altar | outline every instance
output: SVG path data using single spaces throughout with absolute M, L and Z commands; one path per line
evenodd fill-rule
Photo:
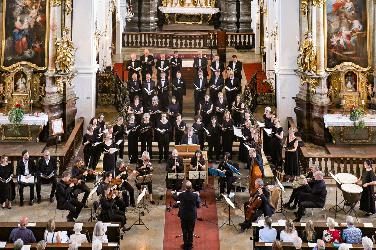
M 210 22 L 212 15 L 213 15 L 219 12 L 219 8 L 215 8 L 210 6 L 202 7 L 193 7 L 189 5 L 188 7 L 182 6 L 160 6 L 158 9 L 164 14 L 167 24 L 206 24 Z
M 47 125 L 48 121 L 48 115 L 44 113 L 37 113 L 32 115 L 30 114 L 25 114 L 22 121 L 21 121 L 20 125 L 16 125 L 16 127 L 10 123 L 8 116 L 4 115 L 0 115 L 0 137 L 2 141 L 25 141 L 25 140 L 29 141 L 38 142 L 39 140 L 39 135 L 43 129 L 43 127 Z
M 334 144 L 376 144 L 376 115 L 366 114 L 362 120 L 364 123 L 364 128 L 354 128 L 354 122 L 350 120 L 349 115 L 337 114 L 327 114 L 323 116 L 324 120 L 325 128 L 328 128 L 329 132 L 333 139 L 332 139 Z

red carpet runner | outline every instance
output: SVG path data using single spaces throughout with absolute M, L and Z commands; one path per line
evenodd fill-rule
M 195 227 L 195 234 L 201 238 L 194 237 L 194 244 L 193 249 L 198 250 L 219 250 L 220 248 L 219 237 L 217 211 L 215 199 L 215 194 L 213 188 L 206 188 L 204 192 L 201 192 L 201 198 L 203 203 L 205 198 L 209 208 L 202 206 L 198 210 L 198 218 L 202 218 L 202 221 L 197 220 Z M 170 213 L 166 211 L 165 216 L 165 220 L 163 249 L 166 250 L 181 249 L 181 245 L 183 244 L 183 237 L 176 238 L 176 235 L 182 234 L 180 225 L 180 221 L 177 215 L 178 211 L 178 208 L 173 208 Z M 172 202 L 172 198 L 169 191 L 166 195 L 166 204 L 170 205 L 170 199 Z M 214 178 L 209 176 L 209 186 L 213 186 Z

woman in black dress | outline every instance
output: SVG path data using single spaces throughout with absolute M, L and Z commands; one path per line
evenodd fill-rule
M 213 103 L 210 101 L 210 97 L 207 93 L 204 98 L 204 101 L 200 103 L 200 109 L 199 113 L 201 116 L 205 127 L 207 127 L 210 123 L 213 111 Z
M 232 104 L 232 115 L 234 122 L 234 123 L 236 127 L 240 127 L 241 125 L 242 120 L 244 113 L 244 103 L 242 103 L 241 98 L 242 97 L 238 94 L 236 97 L 235 101 Z
M 265 110 L 263 117 L 264 119 L 265 129 L 272 129 L 273 125 L 272 118 L 273 120 L 273 116 L 271 112 L 271 108 L 270 107 L 266 107 Z M 271 138 L 265 130 L 263 130 L 263 150 L 265 154 L 265 155 L 270 156 L 270 151 L 271 145 L 270 147 Z
M 134 102 L 128 107 L 128 114 L 133 114 L 135 115 L 136 123 L 139 124 L 141 123 L 142 117 L 144 112 L 142 104 L 141 104 L 139 96 L 135 96 L 134 98 Z
M 90 167 L 95 170 L 100 158 L 102 149 L 103 140 L 103 136 L 101 131 L 101 127 L 98 126 L 98 121 L 96 118 L 92 118 L 89 124 L 92 125 L 93 130 L 92 149 L 90 164 Z
M 217 121 L 216 115 L 211 118 L 211 122 L 207 129 L 208 150 L 208 158 L 211 163 L 214 159 L 214 154 L 215 156 L 215 160 L 218 161 L 220 157 L 221 151 L 220 143 L 221 141 L 221 129 Z
M 123 159 L 124 151 L 124 147 L 125 131 L 124 120 L 122 116 L 118 116 L 116 124 L 113 127 L 113 135 L 115 140 L 116 145 L 118 145 L 119 152 L 118 153 L 119 158 Z
M 141 152 L 143 152 L 147 150 L 150 156 L 151 159 L 152 157 L 152 143 L 153 131 L 152 124 L 150 120 L 150 115 L 147 113 L 146 112 L 143 116 L 143 120 L 139 128 L 139 138 L 141 142 Z
M 272 129 L 271 148 L 271 156 L 273 164 L 277 167 L 281 166 L 282 162 L 282 155 L 283 135 L 283 129 L 278 118 L 274 118 L 274 125 Z
M 201 116 L 197 115 L 199 116 L 195 116 L 194 119 L 195 121 L 192 126 L 194 133 L 198 136 L 200 145 L 200 149 L 203 150 L 204 150 L 205 139 L 205 135 L 204 126 L 202 122 Z
M 253 132 L 251 125 L 251 122 L 247 120 L 244 124 L 243 128 L 241 129 L 242 135 L 244 137 L 240 138 L 239 151 L 239 160 L 242 162 L 247 162 L 249 153 L 248 152 L 247 146 L 251 148 L 256 148 L 256 142 L 254 137 Z
M 191 159 L 190 164 L 190 171 L 205 171 L 206 167 L 205 166 L 205 160 L 201 151 L 202 150 L 197 150 L 196 149 L 195 154 Z M 192 186 L 195 191 L 199 191 L 202 190 L 203 186 L 204 180 L 198 179 L 190 179 Z
M 7 156 L 3 156 L 1 157 L 0 170 L 0 202 L 2 205 L 2 209 L 6 208 L 10 209 L 11 207 L 12 193 L 12 182 L 13 170 L 11 165 L 8 161 L 8 157 Z
M 130 114 L 132 115 L 129 115 L 129 119 L 128 123 L 126 127 L 126 133 L 128 136 L 128 154 L 129 162 L 132 163 L 137 163 L 138 157 L 138 131 L 139 125 L 136 123 L 134 114 Z
M 376 177 L 372 167 L 372 161 L 367 159 L 364 163 L 364 170 L 360 181 L 363 187 L 363 190 L 361 195 L 360 204 L 360 210 L 364 211 L 368 215 L 376 214 L 375 213 L 375 202 L 374 187 L 376 184 Z
M 167 118 L 167 114 L 163 113 L 160 120 L 157 124 L 155 130 L 155 131 L 158 135 L 158 140 L 159 158 L 159 162 L 160 164 L 163 159 L 166 161 L 168 160 L 169 150 L 170 136 L 171 126 Z
M 232 151 L 234 135 L 234 130 L 233 128 L 234 124 L 229 111 L 227 111 L 224 113 L 224 117 L 221 128 L 222 130 L 222 140 L 223 154 L 227 152 L 230 153 L 230 160 L 232 156 Z
M 176 118 L 175 125 L 174 123 L 175 131 L 175 145 L 179 145 L 181 144 L 181 140 L 185 132 L 186 128 L 186 124 L 182 119 L 182 118 L 181 114 L 178 114 Z
M 294 178 L 296 176 L 300 175 L 300 171 L 298 155 L 298 140 L 295 135 L 295 130 L 291 127 L 289 130 L 289 135 L 288 140 L 286 146 L 285 157 L 285 161 L 284 172 L 288 179 L 288 182 Z
M 103 149 L 103 155 L 104 153 L 103 160 L 103 169 L 105 172 L 114 171 L 116 166 L 116 157 L 114 149 L 116 149 L 116 145 L 112 139 L 112 135 L 108 133 L 107 132 L 104 136 Z
M 224 99 L 223 94 L 224 93 L 220 92 L 219 91 L 217 100 L 218 99 L 215 104 L 215 108 L 216 114 L 218 121 L 218 123 L 222 124 L 224 115 L 227 109 L 227 107 L 228 105 L 226 100 Z
M 83 147 L 84 161 L 85 166 L 92 168 L 92 164 L 93 146 L 94 136 L 93 129 L 93 125 L 89 125 L 85 134 L 83 137 L 83 141 L 82 143 Z
M 170 134 L 170 141 L 173 141 L 175 132 L 175 126 L 174 126 L 176 121 L 176 117 L 178 116 L 180 108 L 180 105 L 178 104 L 175 96 L 172 96 L 171 101 L 171 102 L 168 107 L 168 111 L 167 112 L 169 116 L 169 121 L 172 127 L 172 130 Z

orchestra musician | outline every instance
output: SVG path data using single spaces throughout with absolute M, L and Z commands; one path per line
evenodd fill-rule
M 151 106 L 151 101 L 153 96 L 156 89 L 155 83 L 152 79 L 151 81 L 151 74 L 147 73 L 146 76 L 146 80 L 143 81 L 143 88 L 142 90 L 143 94 L 143 98 L 142 96 L 144 108 L 147 108 Z
M 70 180 L 71 176 L 71 174 L 67 171 L 62 174 L 62 178 L 57 184 L 56 195 L 57 205 L 57 209 L 62 210 L 69 210 L 69 213 L 67 217 L 67 221 L 70 222 L 74 222 L 74 221 L 79 215 L 81 211 L 84 206 L 81 202 L 78 201 L 76 196 L 74 196 L 73 192 L 73 188 L 75 184 Z
M 82 143 L 83 147 L 84 160 L 85 166 L 92 168 L 92 159 L 93 151 L 94 133 L 93 125 L 91 125 L 89 124 L 87 128 L 86 133 L 84 134 Z
M 105 172 L 103 176 L 103 179 L 97 189 L 97 194 L 104 198 L 105 194 L 105 190 L 110 187 L 116 194 L 117 195 L 113 198 L 115 205 L 119 208 L 120 212 L 121 210 L 124 214 L 126 210 L 126 205 L 123 199 L 124 195 L 125 197 L 127 193 L 118 191 L 122 183 L 122 179 L 113 179 L 113 173 L 111 172 Z
M 226 99 L 227 97 L 228 108 L 231 109 L 233 101 L 234 102 L 238 93 L 239 95 L 240 93 L 241 84 L 239 78 L 234 77 L 234 72 L 230 71 L 229 74 L 229 79 L 228 77 L 225 81 Z
M 143 114 L 144 114 L 144 109 L 140 100 L 139 96 L 135 96 L 134 99 L 133 104 L 132 102 L 128 108 L 128 114 L 132 114 L 135 116 L 135 120 L 138 125 L 141 123 Z
M 160 106 L 161 104 L 162 111 L 166 112 L 168 108 L 169 102 L 169 82 L 166 76 L 166 74 L 165 72 L 161 72 L 160 77 L 157 83 L 158 97 L 160 101 Z
M 37 199 L 38 205 L 41 201 L 41 184 L 47 183 L 51 183 L 52 185 L 50 196 L 50 202 L 54 201 L 55 194 L 57 182 L 57 177 L 56 179 L 57 171 L 57 163 L 56 158 L 50 156 L 50 152 L 46 149 L 43 153 L 43 158 L 39 159 L 37 169 L 37 178 L 36 187 Z
M 201 116 L 197 115 L 194 118 L 195 122 L 193 123 L 192 128 L 194 132 L 198 137 L 200 145 L 200 149 L 203 150 L 204 150 L 205 138 L 205 133 L 204 126 L 202 122 Z
M 195 76 L 199 75 L 199 72 L 202 72 L 204 77 L 206 78 L 208 75 L 207 68 L 208 62 L 206 57 L 203 57 L 202 51 L 199 51 L 198 54 L 198 56 L 194 58 L 193 68 L 195 69 Z
M 221 74 L 221 71 L 217 70 L 212 74 L 212 76 L 209 82 L 210 88 L 210 98 L 214 104 L 215 103 L 216 103 L 218 99 L 218 93 L 222 92 L 222 90 L 224 86 L 224 80 Z
M 225 151 L 223 162 L 222 160 L 218 166 L 218 170 L 219 170 L 225 174 L 225 177 L 219 177 L 219 180 L 218 180 L 220 188 L 220 193 L 217 199 L 219 200 L 223 198 L 222 197 L 221 195 L 225 193 L 225 189 L 226 187 L 226 192 L 228 196 L 233 188 L 233 186 L 234 180 L 235 182 L 234 172 L 230 169 L 229 164 L 237 169 L 239 169 L 239 165 L 235 162 L 230 160 L 230 153 L 226 152 Z
M 158 139 L 159 159 L 159 163 L 161 163 L 163 159 L 167 161 L 169 152 L 170 135 L 171 131 L 171 126 L 167 118 L 167 114 L 166 113 L 162 113 L 161 118 L 157 123 L 155 130 L 157 132 L 158 136 L 157 135 Z
M 307 185 L 307 191 L 309 192 L 301 192 L 298 196 L 298 210 L 295 214 L 296 218 L 295 218 L 294 222 L 299 222 L 304 214 L 305 214 L 305 209 L 308 208 L 320 208 L 324 207 L 327 193 L 325 181 L 323 179 L 324 175 L 321 171 L 317 171 L 313 173 L 313 175 L 314 179 L 311 186 Z M 304 185 L 308 184 L 307 178 L 306 180 L 305 178 Z
M 182 113 L 183 105 L 183 96 L 187 95 L 186 94 L 186 87 L 185 82 L 181 77 L 181 73 L 179 70 L 174 77 L 174 78 L 172 81 L 172 96 L 175 96 L 178 104 L 179 104 L 179 108 L 178 112 L 181 113 Z
M 150 115 L 147 113 L 145 113 L 143 117 L 143 120 L 140 125 L 139 132 L 139 138 L 141 142 L 141 152 L 144 152 L 146 149 L 149 153 L 150 157 L 152 157 L 152 145 L 153 133 L 152 124 L 150 121 Z
M 124 118 L 121 116 L 120 115 L 117 119 L 116 123 L 113 127 L 113 130 L 114 140 L 119 150 L 118 154 L 118 158 L 123 159 L 124 151 L 125 130 L 124 122 Z
M 159 80 L 161 78 L 161 74 L 164 73 L 165 73 L 165 76 L 168 76 L 169 66 L 169 61 L 165 59 L 165 54 L 161 53 L 163 54 L 160 54 L 160 59 L 157 60 L 155 66 L 157 70 L 157 79 Z
M 101 208 L 101 212 L 99 216 L 99 219 L 104 222 L 119 222 L 123 232 L 128 230 L 130 229 L 125 227 L 126 221 L 126 217 L 124 212 L 119 209 L 115 203 L 115 202 L 117 195 L 111 188 L 110 186 L 107 186 L 104 191 L 104 195 L 101 196 L 100 201 Z
M 29 187 L 30 189 L 30 198 L 29 205 L 32 206 L 34 201 L 34 189 L 35 179 L 37 171 L 34 161 L 30 158 L 29 153 L 26 149 L 22 153 L 22 159 L 18 161 L 16 169 L 16 173 L 19 185 L 20 205 L 21 206 L 25 205 L 24 204 L 24 200 L 23 191 L 25 187 Z
M 90 193 L 90 188 L 86 185 L 85 181 L 88 176 L 89 172 L 89 170 L 84 168 L 85 167 L 84 162 L 80 159 L 76 159 L 71 171 L 71 178 L 77 180 L 77 184 L 74 187 L 74 192 L 75 196 L 79 196 L 77 194 L 84 193 L 81 203 L 86 207 L 87 207 L 86 203 Z
M 197 150 L 196 149 L 195 154 L 191 159 L 190 164 L 190 171 L 205 171 L 206 167 L 205 166 L 206 162 L 204 158 L 201 150 Z M 202 190 L 204 181 L 203 179 L 190 179 L 190 180 L 192 184 L 193 190 L 198 191 Z
M 255 179 L 255 192 L 250 193 L 250 197 L 249 201 L 245 202 L 244 205 L 245 218 L 244 222 L 240 223 L 241 231 L 243 232 L 252 226 L 252 222 L 256 221 L 263 213 L 265 217 L 268 216 L 273 216 L 275 208 L 271 205 L 270 200 L 270 194 L 269 190 L 265 187 L 262 179 Z
M 128 72 L 128 81 L 132 81 L 131 80 L 134 74 L 136 74 L 137 78 L 141 77 L 140 76 L 141 64 L 140 60 L 138 60 L 136 54 L 134 53 L 131 54 L 131 59 L 127 61 L 125 67 Z
M 250 148 L 249 151 L 249 156 L 247 162 L 246 168 L 249 169 L 250 169 L 250 192 L 254 192 L 256 188 L 254 184 L 256 179 L 262 179 L 264 176 L 264 171 L 262 157 L 256 153 L 256 149 L 254 148 Z
M 139 125 L 136 122 L 135 116 L 136 115 L 133 114 L 129 115 L 129 119 L 128 123 L 126 127 L 126 132 L 128 140 L 128 158 L 130 163 L 137 163 L 138 155 L 138 129 Z
M 235 103 L 229 104 L 233 106 L 231 107 L 232 113 L 232 117 L 234 121 L 234 125 L 237 127 L 240 127 L 242 119 L 244 114 L 244 110 L 245 108 L 244 104 L 241 99 L 241 95 L 239 94 L 237 94 L 234 102 Z
M 213 104 L 210 100 L 210 97 L 207 93 L 204 98 L 204 101 L 200 103 L 200 109 L 199 113 L 201 116 L 205 127 L 209 127 L 208 126 L 210 123 L 213 111 Z
M 183 135 L 182 139 L 181 140 L 181 144 L 184 145 L 199 145 L 200 143 L 197 135 L 195 134 L 194 133 L 194 129 L 192 127 L 188 127 L 187 129 L 187 133 Z
M 135 200 L 134 193 L 134 189 L 128 180 L 131 177 L 129 176 L 135 174 L 135 171 L 134 171 L 123 162 L 125 161 L 118 161 L 117 163 L 117 167 L 115 172 L 116 178 L 119 178 L 123 180 L 122 184 L 120 188 L 120 189 L 124 191 L 124 190 L 128 191 L 129 195 L 129 202 L 130 206 L 135 207 Z
M 139 179 L 145 178 L 145 176 L 150 175 L 152 175 L 151 174 L 153 170 L 152 164 L 150 161 L 150 156 L 148 152 L 144 150 L 141 157 L 142 158 L 138 160 L 138 163 L 136 169 L 137 173 L 136 180 Z M 152 179 L 150 182 L 146 182 L 136 183 L 136 188 L 140 191 L 142 185 L 146 185 L 148 190 L 150 202 L 151 204 L 155 204 L 152 194 Z
M 171 74 L 171 79 L 173 79 L 177 77 L 177 72 L 179 72 L 182 68 L 182 58 L 179 57 L 178 51 L 174 51 L 174 53 L 172 57 L 170 58 Z
M 225 111 L 226 113 L 227 107 L 228 105 L 226 100 L 225 100 L 222 92 L 219 92 L 218 95 L 217 100 L 215 104 L 215 110 L 217 118 L 219 123 L 222 124 L 224 115 Z
M 219 72 L 221 75 L 224 70 L 224 63 L 219 60 L 219 55 L 216 54 L 214 57 L 210 67 L 211 71 L 212 74 L 210 75 L 214 76 L 215 72 Z
M 311 165 L 308 172 L 305 176 L 303 175 L 299 176 L 292 184 L 293 190 L 287 203 L 283 204 L 284 207 L 288 209 L 295 210 L 297 206 L 298 202 L 298 198 L 301 192 L 306 193 L 309 191 L 308 186 L 312 186 L 313 182 L 313 174 L 317 171 L 319 171 L 319 167 L 316 165 Z
M 174 126 L 175 138 L 175 145 L 180 145 L 181 141 L 182 138 L 185 132 L 187 125 L 186 127 L 186 122 L 182 120 L 182 118 L 181 114 L 177 114 L 176 119 Z
M 204 74 L 201 70 L 200 72 L 199 70 L 197 80 L 196 78 L 193 84 L 194 90 L 194 95 L 195 111 L 195 115 L 197 115 L 199 111 L 200 105 L 200 104 L 204 99 L 205 94 L 207 86 L 207 80 L 205 76 L 204 78 Z
M 114 150 L 116 149 L 116 145 L 112 139 L 112 134 L 108 133 L 105 133 L 104 137 L 103 148 L 103 155 L 104 153 L 103 160 L 103 169 L 105 172 L 110 171 L 114 171 L 116 162 L 116 155 Z
M 13 167 L 8 161 L 8 157 L 4 155 L 2 157 L 1 155 L 0 170 L 0 191 L 1 189 L 0 196 L 0 205 L 1 203 L 3 209 L 6 208 L 11 209 L 11 203 L 13 199 L 12 196 L 12 189 L 13 179 L 12 181 L 13 173 Z
M 177 149 L 173 149 L 171 155 L 166 164 L 166 168 L 167 174 L 170 173 L 184 173 L 184 167 L 183 160 L 182 158 L 178 156 L 178 152 Z M 183 181 L 182 179 L 168 179 L 168 177 L 166 174 L 166 185 L 167 189 L 171 189 L 175 191 L 181 190 Z
M 231 113 L 229 111 L 225 111 L 223 121 L 221 125 L 222 139 L 222 148 L 223 152 L 229 152 L 230 154 L 230 160 L 232 157 L 232 151 L 234 136 L 234 131 L 233 127 L 234 125 L 233 121 L 231 117 Z
M 152 75 L 153 73 L 154 58 L 150 53 L 148 49 L 146 49 L 145 48 L 144 53 L 140 58 L 142 70 L 141 72 L 142 74 L 142 80 L 145 81 L 146 77 L 147 74 Z
M 215 160 L 218 161 L 220 157 L 221 153 L 221 143 L 220 145 L 221 139 L 221 129 L 218 123 L 217 124 L 217 120 L 216 116 L 211 117 L 211 122 L 206 132 L 207 132 L 208 142 L 208 155 L 209 161 L 213 161 L 214 159 L 214 154 L 215 156 Z
M 140 96 L 142 95 L 141 82 L 142 81 L 138 80 L 138 76 L 135 72 L 132 76 L 132 79 L 128 81 L 127 87 L 128 89 L 130 103 L 133 103 L 134 101 L 135 96 Z

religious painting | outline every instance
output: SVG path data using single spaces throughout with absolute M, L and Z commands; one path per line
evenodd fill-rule
M 2 3 L 3 16 L 2 21 L 2 35 L 1 62 L 0 67 L 6 70 L 10 70 L 22 65 L 28 65 L 33 68 L 39 70 L 44 70 L 47 68 L 48 58 L 49 18 L 49 0 L 3 0 Z
M 14 87 L 14 93 L 27 93 L 27 75 L 22 71 L 18 71 L 20 72 L 15 73 L 14 78 L 14 84 L 13 89 Z
M 351 62 L 364 68 L 368 68 L 368 37 L 367 0 L 326 0 L 326 34 L 327 56 L 327 67 L 332 68 L 344 62 Z
M 346 72 L 345 77 L 345 83 L 346 91 L 350 92 L 354 92 L 357 91 L 357 75 L 352 71 L 348 71 L 350 72 Z

